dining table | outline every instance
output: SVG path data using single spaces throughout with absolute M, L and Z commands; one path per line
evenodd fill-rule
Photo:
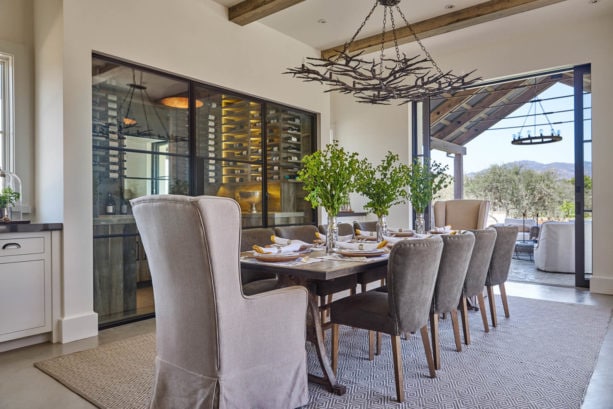
M 283 261 L 283 257 L 276 258 L 275 261 L 264 261 L 256 259 L 253 252 L 246 252 L 241 254 L 241 269 L 278 274 L 280 286 L 301 285 L 307 288 L 309 292 L 309 298 L 307 320 L 307 340 L 314 344 L 323 376 L 308 374 L 309 381 L 323 385 L 331 392 L 342 396 L 346 391 L 346 387 L 339 383 L 332 369 L 324 341 L 324 331 L 328 325 L 323 324 L 319 313 L 318 300 L 315 290 L 317 282 L 333 280 L 337 278 L 369 272 L 386 271 L 389 253 L 385 251 L 374 256 L 365 257 L 356 252 L 355 256 L 344 256 L 340 254 L 327 254 L 322 250 L 316 250 L 290 261 Z

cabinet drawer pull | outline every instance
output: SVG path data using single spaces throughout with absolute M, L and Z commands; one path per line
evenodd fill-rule
M 18 243 L 7 243 L 2 246 L 2 248 L 3 250 L 8 249 L 20 249 L 21 247 L 22 246 Z

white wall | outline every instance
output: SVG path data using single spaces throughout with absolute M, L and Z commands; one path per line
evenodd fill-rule
M 301 63 L 304 55 L 316 55 L 316 51 L 257 23 L 242 28 L 228 21 L 225 8 L 209 0 L 109 0 L 102 2 L 95 0 L 35 0 L 36 37 L 37 114 L 37 163 L 43 164 L 37 171 L 37 192 L 46 199 L 36 202 L 41 214 L 63 222 L 63 302 L 64 314 L 61 323 L 63 342 L 95 334 L 97 330 L 96 316 L 93 312 L 93 298 L 91 126 L 91 52 L 99 52 L 202 81 L 322 114 L 320 135 L 329 135 L 329 97 L 321 89 L 280 74 L 287 67 Z M 60 150 L 53 153 L 55 163 L 47 158 L 47 149 L 53 149 L 49 144 Z M 60 198 L 55 197 L 55 188 L 60 190 Z M 55 106 L 47 106 L 51 99 L 55 99 Z
M 592 106 L 594 213 L 595 224 L 593 234 L 594 275 L 591 284 L 591 291 L 613 294 L 613 254 L 610 250 L 610 228 L 613 224 L 613 213 L 609 211 L 613 198 L 613 186 L 608 175 L 613 171 L 610 156 L 613 151 L 613 138 L 609 138 L 610 120 L 610 108 L 613 104 L 613 78 L 610 71 L 613 66 L 613 50 L 610 43 L 613 38 L 613 16 L 610 10 L 605 13 L 600 5 L 579 0 L 570 0 L 544 8 L 453 32 L 447 35 L 425 40 L 424 43 L 442 68 L 462 72 L 478 68 L 478 74 L 485 79 L 491 79 L 560 67 L 592 63 Z M 334 122 L 338 131 L 335 136 L 347 146 L 378 152 L 396 148 L 404 143 L 406 122 L 399 116 L 393 107 L 383 114 L 378 110 L 369 111 L 357 104 L 349 106 L 344 97 L 334 96 L 332 101 Z M 403 130 L 394 136 L 393 132 L 373 139 L 373 129 L 382 122 L 385 117 L 385 128 Z M 359 118 L 361 126 L 339 126 L 338 123 Z M 417 50 L 413 45 L 406 54 L 411 55 Z
M 331 102 L 332 130 L 333 138 L 338 140 L 340 145 L 350 152 L 356 152 L 376 166 L 384 158 L 388 151 L 398 154 L 401 162 L 408 164 L 411 156 L 410 152 L 408 118 L 408 105 L 391 105 L 387 106 L 358 103 L 350 96 L 342 94 L 333 94 Z M 388 226 L 409 228 L 409 204 L 392 206 L 388 219 Z M 363 196 L 353 193 L 350 198 L 352 209 L 357 212 L 364 211 L 363 206 L 367 201 Z
M 32 147 L 34 139 L 33 74 L 33 28 L 32 0 L 0 0 L 0 51 L 14 55 L 15 105 L 15 122 L 14 126 L 15 136 L 14 152 L 15 158 L 15 171 L 22 180 L 23 203 L 29 205 L 33 203 L 33 170 L 34 155 Z

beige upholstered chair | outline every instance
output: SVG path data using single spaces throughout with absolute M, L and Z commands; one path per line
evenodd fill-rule
M 391 335 L 397 397 L 399 402 L 404 402 L 404 386 L 400 337 L 403 333 L 420 331 L 431 377 L 436 377 L 427 328 L 428 317 L 438 271 L 443 244 L 440 237 L 436 236 L 431 238 L 400 241 L 393 246 L 388 261 L 387 292 L 379 291 L 370 291 L 341 299 L 331 304 L 332 338 L 332 366 L 335 373 L 338 366 L 339 325 L 345 325 L 372 331 L 383 332 Z
M 575 272 L 575 222 L 557 222 L 549 221 L 542 224 L 538 243 L 534 249 L 534 259 L 537 269 L 544 271 L 554 272 L 571 273 Z
M 494 297 L 493 286 L 498 285 L 500 290 L 501 297 L 506 319 L 510 316 L 505 286 L 508 276 L 515 247 L 518 230 L 518 226 L 492 226 L 497 233 L 494 247 L 485 283 L 488 295 L 492 322 L 492 326 L 497 327 L 497 322 L 496 305 Z
M 460 299 L 475 241 L 474 234 L 470 232 L 462 234 L 442 236 L 443 248 L 432 303 L 430 315 L 430 325 L 435 366 L 437 370 L 441 368 L 439 329 L 439 314 L 450 313 L 457 352 L 461 351 L 461 343 L 457 313 L 458 302 Z
M 467 299 L 474 297 L 477 298 L 485 332 L 489 332 L 489 327 L 486 312 L 483 292 L 488 271 L 497 235 L 495 228 L 490 228 L 479 230 L 471 230 L 475 237 L 475 242 L 471 258 L 469 263 L 460 304 L 461 315 L 463 326 L 464 340 L 466 345 L 470 345 L 470 333 L 468 317 L 468 310 Z
M 232 199 L 217 197 L 193 197 L 165 195 L 142 197 L 131 201 L 135 218 L 149 262 L 156 304 L 156 328 L 157 356 L 151 408 L 293 408 L 308 404 L 306 353 L 306 315 L 308 295 L 304 287 L 289 287 L 245 297 L 241 291 L 239 250 L 241 223 L 239 204 Z
M 271 290 L 277 287 L 278 283 L 277 275 L 256 271 L 250 269 L 241 271 L 242 288 L 245 295 L 251 295 L 262 292 Z M 254 245 L 258 245 L 262 246 L 271 242 L 271 236 L 274 235 L 274 228 L 252 228 L 250 229 L 243 229 L 241 233 L 241 252 L 250 251 Z
M 450 225 L 452 229 L 483 229 L 487 226 L 487 222 L 490 205 L 489 201 L 483 200 L 475 200 L 463 199 L 459 200 L 438 201 L 434 203 L 434 221 L 435 227 L 441 227 Z

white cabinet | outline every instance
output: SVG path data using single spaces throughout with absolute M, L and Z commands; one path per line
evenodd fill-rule
M 51 239 L 49 231 L 37 233 L 14 233 L 0 234 L 0 342 L 52 331 L 51 276 Z

